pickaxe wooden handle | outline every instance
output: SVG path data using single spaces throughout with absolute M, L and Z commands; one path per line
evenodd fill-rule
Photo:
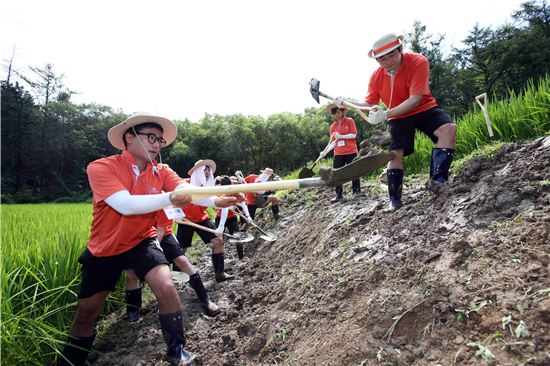
M 202 187 L 190 186 L 175 190 L 173 193 L 177 195 L 191 195 L 194 202 L 214 195 L 233 194 L 244 192 L 269 191 L 277 190 L 296 189 L 319 186 L 327 186 L 334 187 L 361 177 L 374 171 L 394 158 L 394 152 L 382 152 L 375 155 L 361 157 L 348 164 L 341 168 L 336 169 L 332 168 L 320 169 L 319 174 L 322 178 L 312 178 L 271 181 L 255 183 L 228 185 L 209 187 Z

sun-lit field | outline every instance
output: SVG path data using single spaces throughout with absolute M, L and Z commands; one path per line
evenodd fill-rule
M 87 243 L 92 215 L 91 204 L 40 204 L 38 205 L 2 205 L 1 217 L 2 221 L 2 264 L 0 274 L 2 286 L 2 299 L 1 303 L 2 319 L 1 335 L 2 339 L 2 364 L 11 365 L 21 365 L 42 364 L 55 351 L 52 347 L 65 338 L 62 332 L 66 330 L 72 319 L 72 310 L 75 305 L 79 271 L 78 258 Z

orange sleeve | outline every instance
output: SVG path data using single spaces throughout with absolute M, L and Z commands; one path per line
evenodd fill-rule
M 411 75 L 412 75 L 410 87 L 409 92 L 410 95 L 426 95 L 430 94 L 429 85 L 429 62 L 424 56 L 415 60 L 414 66 Z
M 90 186 L 92 190 L 95 202 L 99 202 L 120 191 L 129 190 L 119 179 L 112 165 L 103 160 L 98 160 L 89 164 L 87 168 L 87 174 Z
M 369 81 L 368 92 L 366 97 L 365 98 L 365 102 L 371 104 L 371 105 L 375 105 L 379 104 L 381 96 L 380 95 L 380 91 L 379 80 L 378 76 L 379 72 L 377 69 L 371 76 Z

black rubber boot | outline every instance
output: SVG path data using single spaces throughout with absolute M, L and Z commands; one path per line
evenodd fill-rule
M 220 282 L 233 279 L 234 277 L 235 276 L 225 273 L 224 268 L 224 253 L 222 252 L 223 253 L 218 253 L 212 254 L 212 261 L 214 269 L 215 274 L 215 278 L 217 282 Z
M 176 311 L 178 312 L 167 314 L 159 314 L 159 318 L 163 337 L 167 345 L 167 358 L 172 361 L 177 361 L 179 365 L 188 365 L 193 361 L 196 356 L 193 354 L 188 352 L 184 349 L 186 342 L 184 334 L 182 310 Z
M 244 247 L 242 243 L 237 243 L 236 246 L 237 254 L 239 259 L 242 260 L 244 257 Z
M 137 322 L 140 318 L 139 312 L 141 308 L 142 304 L 142 289 L 143 287 L 140 283 L 137 289 L 130 290 L 126 290 L 125 294 L 126 308 L 126 320 L 129 322 Z
M 92 335 L 88 337 L 75 337 L 69 336 L 66 344 L 63 351 L 63 357 L 58 361 L 57 366 L 70 366 L 68 365 L 79 366 L 84 365 L 87 359 L 91 349 L 97 333 L 95 329 Z
M 189 280 L 189 284 L 195 292 L 206 314 L 210 316 L 214 316 L 219 314 L 220 310 L 217 304 L 216 304 L 210 299 L 208 294 L 198 273 L 196 273 L 191 275 Z
M 342 193 L 339 193 L 337 192 L 335 197 L 330 200 L 330 203 L 336 203 L 342 200 L 343 198 Z
M 447 184 L 449 175 L 449 171 L 452 161 L 454 149 L 446 148 L 433 148 L 430 166 L 430 179 L 428 183 L 428 189 L 434 193 L 438 193 L 442 191 Z
M 393 212 L 402 207 L 402 201 L 401 203 L 402 193 L 403 173 L 403 169 L 387 169 L 388 188 L 389 196 L 389 202 L 388 211 Z
M 279 211 L 279 206 L 278 204 L 276 205 L 271 205 L 271 210 L 273 214 L 274 219 L 277 220 L 280 218 Z

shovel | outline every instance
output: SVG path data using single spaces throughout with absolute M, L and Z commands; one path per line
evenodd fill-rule
M 338 169 L 326 167 L 321 167 L 318 171 L 320 178 L 291 179 L 287 180 L 272 181 L 233 185 L 228 185 L 208 187 L 202 187 L 190 186 L 172 191 L 174 195 L 192 195 L 192 201 L 196 201 L 207 198 L 213 195 L 236 194 L 243 192 L 271 191 L 280 190 L 306 188 L 318 186 L 322 186 L 335 187 L 359 178 L 376 170 L 381 167 L 394 158 L 394 152 L 383 152 L 368 156 L 363 156 L 344 166 Z
M 263 235 L 259 237 L 264 240 L 269 242 L 273 242 L 277 240 L 277 236 L 275 234 L 271 234 L 265 231 L 257 225 L 254 221 L 234 210 L 233 210 L 239 217 L 245 220 L 245 221 L 253 226 L 260 231 Z
M 333 140 L 331 143 L 329 139 L 329 142 L 317 159 L 310 168 L 305 167 L 300 171 L 298 176 L 300 179 L 313 177 L 315 175 L 313 171 L 313 169 L 319 161 L 323 159 L 328 153 L 329 151 L 333 149 L 336 143 L 336 140 Z M 331 138 L 332 140 L 332 135 Z
M 220 234 L 213 229 L 197 224 L 186 219 L 179 219 L 181 220 L 176 220 L 174 221 L 178 224 L 182 224 L 200 229 L 201 230 L 215 234 L 216 236 L 220 236 Z M 251 235 L 247 235 L 243 237 L 238 236 L 229 234 L 225 232 L 221 234 L 224 235 L 232 239 L 231 242 L 235 242 L 244 243 L 254 240 L 254 237 Z
M 487 103 L 487 93 L 483 93 L 483 94 L 476 96 L 475 99 L 481 108 L 483 112 L 484 117 L 486 121 L 488 131 L 491 141 L 495 140 L 494 139 L 494 135 L 491 122 L 488 114 Z M 483 100 L 483 102 L 480 101 Z

